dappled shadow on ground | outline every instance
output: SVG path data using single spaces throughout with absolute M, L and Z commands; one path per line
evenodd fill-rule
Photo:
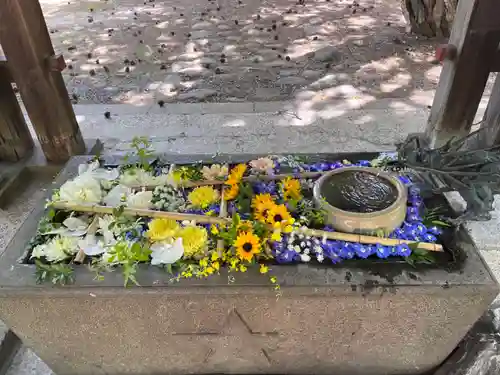
M 405 26 L 398 0 L 351 1 L 305 0 L 199 0 L 184 2 L 177 0 L 117 0 L 113 1 L 41 0 L 55 49 L 65 54 L 69 68 L 64 73 L 69 92 L 76 103 L 128 103 L 143 105 L 157 102 L 242 101 L 263 101 L 295 99 L 307 102 L 319 111 L 332 100 L 364 99 L 368 102 L 382 98 L 403 98 L 435 89 L 441 67 L 432 64 L 435 41 L 422 40 L 405 32 Z

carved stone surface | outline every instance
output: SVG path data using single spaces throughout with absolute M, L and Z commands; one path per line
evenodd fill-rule
M 42 201 L 0 259 L 0 318 L 59 375 L 119 374 L 218 374 L 225 373 L 254 374 L 423 374 L 434 369 L 448 356 L 497 295 L 499 287 L 465 231 L 458 231 L 455 244 L 467 258 L 454 268 L 434 267 L 412 268 L 405 264 L 355 261 L 326 267 L 312 265 L 274 266 L 272 271 L 282 285 L 282 294 L 278 299 L 267 278 L 255 271 L 237 275 L 230 284 L 226 273 L 203 280 L 185 280 L 172 284 L 167 274 L 158 268 L 145 266 L 138 269 L 137 278 L 142 287 L 124 289 L 119 271 L 106 274 L 104 282 L 98 282 L 84 266 L 75 270 L 76 284 L 65 287 L 39 286 L 35 284 L 32 265 L 18 263 L 43 211 Z M 71 161 L 57 180 L 56 187 L 74 174 L 81 157 Z M 217 156 L 222 160 L 241 160 L 249 157 Z M 201 159 L 183 156 L 171 161 L 178 162 Z M 350 158 L 338 154 L 337 159 Z

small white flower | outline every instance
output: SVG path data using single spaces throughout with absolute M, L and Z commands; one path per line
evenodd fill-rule
M 304 237 L 304 234 L 300 233 L 299 235 L 298 233 L 298 238 L 300 239 L 304 239 L 305 235 Z
M 301 251 L 301 250 L 300 246 L 296 245 L 294 246 L 293 247 L 293 248 L 296 253 L 300 253 Z
M 178 238 L 173 244 L 171 244 L 164 242 L 156 242 L 151 245 L 151 251 L 152 249 L 151 258 L 152 256 L 151 264 L 154 265 L 166 264 L 170 264 L 174 263 L 182 257 L 184 253 L 184 248 L 182 242 L 182 238 Z
M 312 242 L 309 240 L 306 241 L 307 246 L 312 246 Z
M 127 206 L 132 208 L 143 209 L 148 209 L 150 208 L 152 203 L 151 203 L 153 196 L 153 192 L 151 191 L 141 191 L 127 197 Z
M 323 253 L 323 249 L 319 246 L 315 246 L 314 249 L 314 250 L 317 254 L 321 254 Z
M 303 250 L 303 253 L 306 254 L 310 254 L 310 248 L 307 248 Z
M 324 261 L 324 256 L 321 254 L 320 254 L 316 256 L 316 258 L 320 263 Z
M 319 239 L 315 238 L 313 240 L 314 243 L 319 245 L 320 243 Z
M 308 262 L 312 259 L 311 258 L 309 255 L 305 254 L 302 254 L 300 255 L 301 257 L 301 261 L 304 262 Z
M 300 247 L 304 248 L 305 246 L 306 248 L 306 243 L 303 241 L 300 242 Z
M 227 165 L 213 164 L 209 167 L 205 165 L 202 169 L 202 174 L 204 179 L 207 180 L 213 180 L 226 177 L 228 174 L 228 169 Z
M 258 172 L 267 173 L 272 172 L 274 168 L 274 162 L 272 159 L 268 158 L 258 158 L 260 159 L 253 160 L 249 162 L 250 165 L 253 170 Z
M 306 235 L 305 237 L 307 240 L 311 240 L 311 236 L 310 235 Z

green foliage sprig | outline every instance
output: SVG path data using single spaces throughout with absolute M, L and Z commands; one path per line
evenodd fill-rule
M 75 281 L 73 268 L 69 265 L 60 263 L 51 265 L 44 264 L 37 260 L 35 261 L 36 267 L 35 275 L 36 279 L 36 283 L 39 284 L 50 281 L 53 285 L 64 285 L 71 284 Z

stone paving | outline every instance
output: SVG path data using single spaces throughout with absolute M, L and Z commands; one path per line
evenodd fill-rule
M 68 66 L 63 74 L 73 101 L 80 103 L 139 103 L 144 99 L 158 102 L 239 101 L 254 101 L 287 100 L 299 94 L 324 99 L 351 97 L 361 93 L 379 98 L 406 97 L 415 91 L 435 89 L 441 66 L 432 65 L 434 47 L 438 41 L 427 41 L 406 33 L 399 0 L 159 0 L 40 0 L 56 51 L 64 53 Z

